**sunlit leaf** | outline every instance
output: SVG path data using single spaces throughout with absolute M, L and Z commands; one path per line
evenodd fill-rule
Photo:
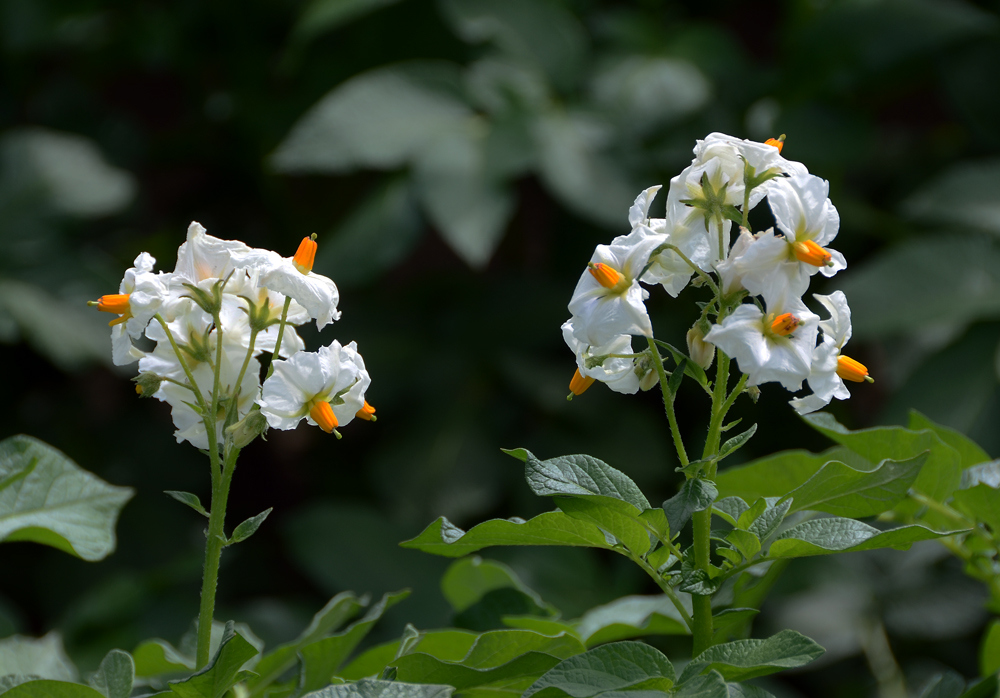
M 185 698 L 220 698 L 235 684 L 253 676 L 253 672 L 241 671 L 241 667 L 258 654 L 258 649 L 235 631 L 234 624 L 231 620 L 226 625 L 218 650 L 204 669 L 183 680 L 170 682 L 171 691 Z
M 631 504 L 641 512 L 651 507 L 639 488 L 628 476 L 596 458 L 583 454 L 557 457 L 542 461 L 527 451 L 525 474 L 529 485 L 534 493 L 540 496 L 563 495 L 600 495 L 616 498 Z
M 619 540 L 635 555 L 645 555 L 651 547 L 650 533 L 639 521 L 640 511 L 630 503 L 611 497 L 593 495 L 580 497 L 555 497 L 556 505 L 569 516 L 593 523 Z
M 771 545 L 768 555 L 775 558 L 796 557 L 887 548 L 906 550 L 915 542 L 953 535 L 958 531 L 936 532 L 919 525 L 908 525 L 886 531 L 882 531 L 859 521 L 843 518 L 825 518 L 803 522 L 781 533 Z
M 450 523 L 446 518 L 441 517 L 416 537 L 400 544 L 403 548 L 412 548 L 447 557 L 459 557 L 495 545 L 557 545 L 611 548 L 611 544 L 596 525 L 567 516 L 564 512 L 548 512 L 527 521 L 520 519 L 495 519 L 479 524 L 466 532 Z
M 112 486 L 81 468 L 58 450 L 32 437 L 19 435 L 0 442 L 0 481 L 6 481 L 18 471 L 31 469 L 23 478 L 12 481 L 0 491 L 0 541 L 29 541 L 50 545 L 89 561 L 101 560 L 115 549 L 115 524 L 122 508 L 134 494 L 131 488 Z
M 715 485 L 712 481 L 699 478 L 693 478 L 685 481 L 680 492 L 663 503 L 663 509 L 667 517 L 671 536 L 677 536 L 695 512 L 702 511 L 709 508 L 718 496 L 718 492 Z
M 991 460 L 990 456 L 972 440 L 957 430 L 937 424 L 916 410 L 911 410 L 908 427 L 912 431 L 928 430 L 932 431 L 945 443 L 958 451 L 961 461 L 961 467 L 965 469 Z

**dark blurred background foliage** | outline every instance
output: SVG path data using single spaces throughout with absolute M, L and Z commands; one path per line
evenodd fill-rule
M 90 670 L 111 647 L 130 649 L 147 636 L 177 640 L 195 617 L 203 521 L 161 493 L 169 488 L 208 494 L 205 458 L 174 443 L 167 405 L 135 399 L 128 371 L 112 369 L 105 323 L 83 301 L 116 290 L 122 271 L 145 249 L 169 270 L 189 220 L 199 220 L 212 234 L 291 254 L 301 236 L 319 233 L 317 267 L 341 285 L 343 320 L 309 343 L 357 340 L 371 372 L 378 423 L 351 425 L 340 443 L 313 429 L 275 433 L 245 452 L 233 487 L 230 522 L 276 507 L 260 533 L 224 557 L 218 616 L 248 622 L 269 645 L 292 637 L 329 595 L 344 589 L 375 593 L 408 586 L 416 593 L 392 611 L 380 637 L 392 637 L 408 621 L 427 629 L 452 621 L 437 583 L 448 562 L 395 546 L 441 514 L 463 527 L 492 516 L 531 516 L 545 505 L 528 494 L 518 466 L 499 447 L 524 446 L 543 457 L 587 451 L 626 471 L 653 497 L 672 495 L 678 482 L 656 393 L 622 397 L 599 386 L 569 404 L 564 400 L 574 364 L 558 333 L 573 286 L 594 245 L 626 232 L 626 210 L 639 189 L 667 181 L 689 161 L 694 140 L 714 130 L 756 139 L 787 133 L 785 154 L 830 181 L 849 268 L 818 292 L 843 288 L 854 310 L 856 352 L 878 380 L 831 409 L 849 426 L 904 422 L 909 407 L 969 434 L 994 456 L 1000 454 L 1000 127 L 998 2 L 890 0 L 682 3 L 665 0 L 314 0 L 303 2 L 0 0 L 0 350 L 6 375 L 2 435 L 25 432 L 46 440 L 101 477 L 139 491 L 119 522 L 119 552 L 96 566 L 21 542 L 0 548 L 0 636 L 61 630 L 73 659 Z M 973 677 L 985 595 L 935 543 L 910 552 L 803 561 L 793 565 L 762 616 L 763 629 L 796 626 L 830 649 L 822 665 L 775 692 L 811 696 L 871 694 L 888 645 L 911 683 L 945 665 Z M 646 580 L 612 558 L 565 548 L 495 551 L 566 618 L 626 593 L 653 593 Z M 736 414 L 760 427 L 743 460 L 785 448 L 824 448 L 827 444 L 794 416 L 783 390 L 767 385 L 759 405 Z M 693 320 L 693 291 L 674 302 L 655 292 L 650 303 L 658 336 L 678 343 Z M 681 426 L 693 436 L 705 430 L 698 393 Z M 769 224 L 767 211 L 754 211 L 755 228 Z

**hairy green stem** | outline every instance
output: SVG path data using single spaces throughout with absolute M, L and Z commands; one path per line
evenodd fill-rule
M 678 426 L 674 409 L 674 399 L 669 390 L 668 380 L 655 340 L 651 337 L 647 337 L 654 365 L 658 375 L 666 413 L 676 451 L 682 466 L 688 466 L 689 460 Z
M 239 392 L 242 385 L 242 381 L 254 352 L 256 338 L 258 333 L 257 331 L 252 331 L 247 352 L 236 382 L 234 390 L 234 400 L 239 401 Z
M 274 362 L 280 359 L 280 352 L 283 336 L 287 321 L 287 316 L 292 298 L 289 296 L 285 300 L 280 321 L 278 335 L 276 340 L 275 347 L 266 377 L 270 378 L 274 370 Z
M 237 459 L 240 449 L 234 447 L 227 454 L 223 467 L 222 477 L 213 489 L 207 538 L 197 635 L 196 668 L 200 670 L 206 666 L 210 658 L 210 644 L 220 561 L 222 550 L 225 545 L 224 529 L 228 495 Z
M 693 631 L 693 620 L 682 603 L 674 590 L 669 584 L 649 563 L 640 557 L 630 555 L 631 559 L 643 569 L 657 584 L 674 605 L 688 629 Z

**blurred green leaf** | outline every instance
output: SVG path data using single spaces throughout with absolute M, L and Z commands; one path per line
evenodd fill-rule
M 753 685 L 737 683 L 728 683 L 728 698 L 775 698 L 773 694 L 757 686 Z
M 11 198 L 30 194 L 34 189 L 41 193 L 49 206 L 61 213 L 85 218 L 106 216 L 124 209 L 134 197 L 136 185 L 131 175 L 107 162 L 94 142 L 82 136 L 35 127 L 7 131 L 0 139 L 0 208 Z
M 1000 670 L 1000 620 L 994 619 L 987 627 L 980 645 L 979 652 L 979 672 L 981 676 L 988 676 L 995 673 Z
M 685 680 L 679 685 L 677 691 L 673 694 L 674 698 L 735 698 L 735 692 L 731 691 L 722 676 L 717 671 L 712 671 L 706 674 L 692 677 Z
M 352 683 L 330 686 L 317 691 L 306 694 L 303 698 L 450 698 L 454 688 L 446 685 L 410 684 L 394 681 L 383 681 L 367 679 Z
M 939 235 L 931 237 L 912 238 L 897 246 L 876 255 L 869 261 L 845 274 L 839 286 L 851 301 L 854 338 L 869 339 L 913 332 L 918 329 L 943 324 L 963 324 L 985 317 L 996 318 L 1000 313 L 1000 249 L 996 242 L 967 235 Z
M 831 461 L 825 464 L 805 483 L 785 495 L 791 502 L 790 513 L 805 510 L 820 511 L 837 515 L 855 518 L 874 516 L 891 509 L 908 495 L 909 490 L 927 459 L 927 453 L 922 453 L 910 459 L 901 461 L 884 460 L 872 471 L 860 471 L 837 461 Z
M 459 557 L 494 545 L 561 545 L 606 548 L 612 547 L 603 533 L 594 525 L 568 516 L 562 512 L 548 512 L 527 521 L 520 519 L 493 519 L 477 525 L 467 532 L 453 525 L 442 516 L 415 538 L 402 542 L 401 546 L 448 557 Z
M 152 677 L 193 671 L 195 667 L 194 658 L 184 655 L 164 640 L 156 639 L 152 639 L 141 642 L 132 652 L 135 669 L 135 675 L 139 677 Z
M 856 520 L 836 517 L 805 521 L 781 533 L 772 544 L 767 555 L 773 558 L 797 557 L 888 548 L 907 550 L 915 542 L 954 535 L 959 531 L 937 532 L 918 525 L 910 525 L 883 531 Z
M 583 454 L 558 457 L 542 461 L 529 452 L 525 451 L 527 456 L 525 474 L 529 486 L 535 494 L 540 496 L 563 495 L 601 495 L 618 499 L 633 505 L 640 511 L 650 509 L 650 505 L 636 484 L 626 475 L 596 458 Z
M 360 168 L 393 169 L 406 165 L 439 135 L 460 127 L 470 115 L 470 109 L 456 96 L 458 89 L 457 67 L 443 62 L 411 62 L 373 70 L 352 78 L 326 95 L 299 120 L 272 156 L 272 165 L 282 173 L 344 172 Z
M 61 636 L 56 632 L 51 632 L 41 638 L 32 638 L 16 635 L 0 640 L 0 676 L 16 675 L 66 681 L 75 681 L 78 677 L 76 668 L 65 653 Z
M 766 639 L 739 640 L 710 647 L 692 660 L 682 672 L 681 681 L 712 670 L 717 671 L 726 679 L 732 681 L 741 681 L 804 665 L 820 657 L 826 651 L 812 640 L 793 630 L 784 630 Z
M 583 639 L 588 648 L 602 644 L 630 638 L 651 635 L 686 635 L 690 633 L 680 614 L 668 597 L 661 596 L 627 596 L 587 611 L 575 624 L 576 631 Z M 690 614 L 690 607 L 686 608 Z
M 1000 531 L 1000 490 L 985 484 L 979 484 L 967 489 L 958 489 L 953 494 L 953 500 L 955 508 L 971 517 L 974 521 L 987 523 L 992 531 Z
M 551 81 L 563 89 L 575 84 L 585 57 L 586 43 L 585 34 L 577 19 L 560 3 L 549 0 L 440 0 L 439 4 L 445 17 L 449 20 L 460 37 L 470 43 L 492 42 L 511 58 L 528 63 L 544 71 Z
M 644 643 L 632 641 L 623 641 L 601 646 L 561 662 L 541 677 L 524 692 L 523 697 L 528 698 L 542 692 L 546 697 L 571 696 L 575 698 L 591 698 L 608 691 L 628 691 L 640 688 L 666 692 L 672 687 L 676 679 L 674 667 L 660 651 Z
M 302 659 L 302 667 L 300 686 L 305 691 L 315 690 L 329 683 L 330 679 L 369 633 L 385 612 L 410 595 L 409 590 L 386 594 L 366 612 L 364 616 L 343 631 L 302 646 L 298 653 Z
M 401 643 L 398 639 L 394 641 L 377 645 L 361 653 L 338 672 L 338 676 L 349 681 L 354 681 L 368 677 L 377 677 L 393 659 L 397 658 Z
M 737 629 L 750 620 L 759 613 L 759 609 L 749 608 L 727 608 L 713 614 L 713 641 L 717 643 L 722 642 L 731 631 Z
M 678 535 L 694 513 L 709 508 L 718 496 L 718 492 L 713 481 L 697 478 L 692 478 L 686 480 L 678 493 L 663 503 L 663 509 L 667 518 L 671 537 Z
M 940 225 L 962 230 L 975 229 L 1000 235 L 1000 205 L 996 193 L 1000 187 L 1000 159 L 990 159 L 956 164 L 917 191 L 902 203 L 900 210 L 905 217 L 923 224 Z
M 93 688 L 84 685 L 53 680 L 36 680 L 18 685 L 2 694 L 7 698 L 105 698 L 103 694 Z
M 335 279 L 338 285 L 349 286 L 369 283 L 403 261 L 421 239 L 424 227 L 408 177 L 396 177 L 379 187 L 348 215 L 347 219 L 323 238 L 319 247 L 314 267 L 317 271 Z
M 400 0 L 313 0 L 304 7 L 292 32 L 294 38 L 300 41 L 308 41 L 325 32 L 348 23 L 358 18 L 383 7 L 397 3 Z
M 233 621 L 228 621 L 226 625 L 218 649 L 207 666 L 198 672 L 183 680 L 170 682 L 171 691 L 185 698 L 220 698 L 238 682 L 246 680 L 255 674 L 248 671 L 241 671 L 241 667 L 258 654 L 258 649 L 236 632 Z
M 743 513 L 745 502 L 754 502 L 763 497 L 779 497 L 799 487 L 811 478 L 829 461 L 841 461 L 860 471 L 870 470 L 876 466 L 842 446 L 837 446 L 818 454 L 802 450 L 781 451 L 719 472 L 715 481 L 721 497 L 713 506 L 718 510 L 729 497 L 737 497 L 744 501 L 739 505 L 734 501 L 724 506 L 741 507 L 739 511 L 728 509 L 724 512 L 735 518 Z
M 359 597 L 352 592 L 343 592 L 331 598 L 323 608 L 314 615 L 310 623 L 296 639 L 277 647 L 262 657 L 255 669 L 258 677 L 249 682 L 250 690 L 256 694 L 258 686 L 268 686 L 297 662 L 297 653 L 305 646 L 321 638 L 340 627 L 368 603 L 368 597 Z
M 458 560 L 451 564 L 441 580 L 441 590 L 455 612 L 463 612 L 478 602 L 490 591 L 507 588 L 512 588 L 532 598 L 539 607 L 550 609 L 550 615 L 555 615 L 555 609 L 542 600 L 538 594 L 524 584 L 513 570 L 505 564 L 491 560 L 484 560 L 478 556 Z
M 107 698 L 130 698 L 135 676 L 135 665 L 129 653 L 116 649 L 110 651 L 102 661 L 96 673 L 91 677 L 89 682 L 92 687 L 97 690 Z
M 948 671 L 934 676 L 928 681 L 920 695 L 920 698 L 959 698 L 963 693 L 965 689 L 965 680 L 961 675 L 953 671 Z
M 914 457 L 925 451 L 929 451 L 927 459 L 914 484 L 914 489 L 942 501 L 960 484 L 961 472 L 958 452 L 946 444 L 932 431 L 914 432 L 901 427 L 878 427 L 853 431 L 847 429 L 827 413 L 815 413 L 802 417 L 807 423 L 836 442 L 851 449 L 869 461 L 875 463 L 888 459 L 900 460 Z
M 991 460 L 990 456 L 972 440 L 957 430 L 937 424 L 916 410 L 910 410 L 908 428 L 913 431 L 929 430 L 934 432 L 942 441 L 956 450 L 960 457 L 960 464 L 963 469 Z
M 446 683 L 460 690 L 468 688 L 522 679 L 534 680 L 564 659 L 584 651 L 584 645 L 572 635 L 562 634 L 552 637 L 526 630 L 509 630 L 488 631 L 476 638 L 472 646 L 462 656 L 455 652 L 446 660 L 427 653 L 421 643 L 417 644 L 414 652 L 402 656 L 389 664 L 397 668 L 399 680 L 426 683 Z
M 446 242 L 458 256 L 474 268 L 482 268 L 488 263 L 504 232 L 514 209 L 515 201 L 507 186 L 492 176 L 486 156 L 486 147 L 489 128 L 484 120 L 469 120 L 439 134 L 417 157 L 414 171 L 416 192 L 429 217 Z
M 991 698 L 995 697 L 1000 689 L 1000 678 L 996 673 L 985 678 L 974 685 L 959 697 L 962 698 Z
M 246 520 L 238 525 L 234 530 L 227 544 L 230 545 L 244 541 L 254 534 L 270 513 L 273 508 L 269 508 L 259 514 Z
M 32 437 L 20 435 L 0 441 L 0 481 L 7 481 L 9 485 L 0 490 L 0 541 L 30 541 L 52 546 L 88 561 L 102 560 L 115 549 L 115 524 L 122 508 L 133 495 L 133 489 L 109 485 L 77 465 L 58 450 Z M 7 479 L 18 472 L 31 469 L 23 478 L 13 480 Z
M 176 500 L 186 505 L 208 519 L 210 515 L 205 509 L 196 495 L 188 492 L 167 490 L 164 493 Z

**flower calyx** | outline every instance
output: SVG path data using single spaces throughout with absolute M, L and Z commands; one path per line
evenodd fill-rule
M 207 291 L 195 285 L 187 283 L 183 284 L 188 290 L 189 294 L 185 296 L 192 299 L 201 309 L 214 317 L 218 315 L 221 311 L 223 303 L 223 292 L 225 287 L 235 271 L 235 270 L 224 279 L 219 279 L 211 286 L 211 290 Z
M 135 391 L 140 398 L 151 398 L 159 389 L 160 385 L 164 379 L 157 375 L 148 371 L 146 372 L 141 372 L 136 376 L 131 379 L 135 384 Z
M 293 263 L 296 269 L 303 274 L 308 274 L 312 271 L 318 246 L 316 242 L 317 235 L 314 233 L 310 236 L 303 238 L 293 258 Z
M 837 366 L 836 373 L 841 379 L 856 382 L 868 382 L 873 383 L 874 379 L 870 377 L 867 367 L 855 360 L 845 355 L 840 355 L 837 360 Z
M 250 443 L 259 436 L 266 441 L 265 437 L 268 427 L 266 418 L 258 409 L 253 409 L 241 420 L 227 427 L 226 431 L 232 440 L 233 446 L 239 449 L 246 447 Z
M 802 240 L 792 243 L 793 254 L 799 261 L 816 267 L 833 266 L 832 256 L 830 252 L 825 249 L 812 240 Z
M 742 221 L 742 214 L 735 206 L 726 203 L 729 182 L 725 182 L 717 190 L 713 185 L 706 171 L 700 179 L 701 196 L 687 199 L 681 199 L 681 203 L 700 210 L 705 218 L 706 228 L 710 228 L 712 223 L 721 223 L 725 218 L 737 222 Z

